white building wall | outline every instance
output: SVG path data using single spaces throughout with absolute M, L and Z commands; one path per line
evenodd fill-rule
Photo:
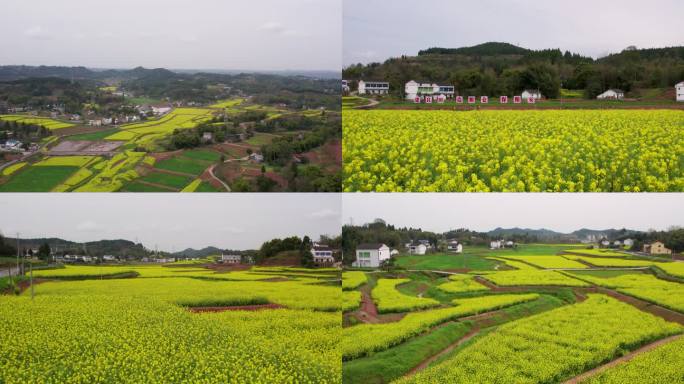
M 679 101 L 684 102 L 684 82 L 677 84 L 675 88 L 676 88 L 676 101 Z

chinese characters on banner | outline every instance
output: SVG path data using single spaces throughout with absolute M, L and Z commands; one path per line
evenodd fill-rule
M 439 95 L 435 96 L 424 96 L 424 103 L 430 104 L 434 102 L 442 104 L 446 102 L 447 98 L 443 95 Z M 509 96 L 499 96 L 499 104 L 509 104 Z M 520 104 L 524 102 L 522 96 L 513 96 L 513 104 Z M 475 104 L 477 101 L 477 96 L 467 96 L 467 104 Z M 455 96 L 455 104 L 463 104 L 465 100 L 463 96 Z M 480 104 L 489 104 L 489 96 L 480 96 Z M 535 104 L 537 99 L 533 97 L 529 97 L 525 99 L 526 103 L 531 104 Z M 415 104 L 420 104 L 423 100 L 420 96 L 416 96 L 413 100 Z

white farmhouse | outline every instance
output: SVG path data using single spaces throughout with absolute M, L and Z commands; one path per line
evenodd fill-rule
M 420 255 L 424 255 L 427 251 L 429 247 L 425 244 L 420 242 L 416 242 L 414 243 L 410 243 L 407 248 L 408 248 L 410 254 Z
M 368 81 L 360 80 L 358 83 L 358 94 L 385 95 L 389 93 L 389 82 L 373 81 Z
M 326 245 L 320 244 L 314 244 L 311 250 L 311 255 L 312 253 L 314 263 L 321 265 L 332 265 L 335 261 L 333 255 L 333 249 Z
M 680 102 L 684 102 L 684 81 L 675 85 L 676 95 L 676 101 Z
M 462 243 L 461 243 L 456 240 L 448 240 L 447 243 L 447 249 L 449 252 L 458 253 L 462 253 L 463 249 L 463 247 Z
M 165 114 L 171 111 L 173 109 L 170 107 L 160 107 L 152 106 L 152 111 L 155 115 L 160 116 Z
M 231 264 L 240 264 L 242 259 L 240 255 L 231 254 L 227 255 L 222 254 L 221 257 L 221 261 L 222 263 Z
M 598 95 L 597 98 L 599 100 L 623 100 L 624 98 L 624 91 L 623 91 L 619 89 L 609 89 L 604 92 Z
M 353 266 L 358 267 L 369 267 L 376 268 L 380 266 L 382 262 L 390 259 L 390 249 L 387 245 L 380 243 L 365 243 L 363 244 L 359 244 L 356 249 L 356 261 L 352 263 Z
M 634 244 L 634 240 L 630 238 L 623 240 L 624 247 L 631 248 Z
M 455 87 L 452 85 L 439 85 L 435 83 L 425 82 L 418 82 L 411 80 L 405 84 L 405 96 L 407 100 L 413 100 L 418 97 L 432 96 L 436 97 L 441 96 L 446 99 L 455 97 Z
M 494 250 L 495 249 L 500 249 L 505 247 L 505 244 L 504 240 L 493 240 L 495 241 L 490 241 L 490 249 Z
M 536 90 L 527 89 L 522 92 L 521 96 L 523 99 L 527 99 L 532 98 L 536 100 L 540 99 L 543 97 L 540 91 Z
M 350 92 L 350 89 L 349 82 L 350 81 L 342 79 L 342 92 L 346 94 Z

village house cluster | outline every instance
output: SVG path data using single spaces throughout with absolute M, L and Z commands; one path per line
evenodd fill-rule
M 438 84 L 429 80 L 421 81 L 409 80 L 404 87 L 404 99 L 408 101 L 431 103 L 435 102 L 442 103 L 452 99 L 457 103 L 463 103 L 467 100 L 468 103 L 475 103 L 478 98 L 474 96 L 469 96 L 466 98 L 457 94 L 455 85 L 450 85 Z M 357 85 L 357 95 L 388 95 L 390 91 L 390 86 L 389 82 L 378 80 L 358 80 Z M 524 89 L 520 95 L 514 95 L 512 98 L 513 103 L 519 103 L 524 100 L 529 103 L 533 103 L 544 98 L 541 92 L 537 89 Z M 596 96 L 596 100 L 625 100 L 625 92 L 619 89 L 611 88 Z M 675 99 L 680 102 L 684 102 L 684 82 L 680 82 L 674 86 L 675 90 Z M 342 79 L 342 90 L 343 94 L 348 94 L 352 92 L 352 81 Z M 504 104 L 509 102 L 509 96 L 499 96 L 499 102 Z M 480 103 L 488 103 L 490 98 L 489 96 L 479 96 Z

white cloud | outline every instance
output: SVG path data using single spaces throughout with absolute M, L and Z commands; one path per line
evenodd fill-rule
M 199 39 L 196 35 L 190 34 L 184 34 L 186 35 L 181 35 L 179 38 L 181 42 L 188 43 L 194 43 L 198 41 Z
M 101 229 L 101 226 L 94 221 L 90 220 L 86 220 L 86 221 L 81 222 L 76 226 L 76 230 L 80 231 L 87 232 L 97 231 Z
M 233 234 L 240 234 L 245 233 L 245 230 L 243 228 L 231 227 L 229 226 L 219 227 L 219 232 L 225 232 Z
M 334 210 L 328 208 L 317 211 L 313 212 L 308 215 L 309 217 L 314 218 L 323 219 L 336 218 L 340 217 L 340 213 Z
M 51 36 L 40 26 L 32 26 L 24 32 L 25 36 L 31 39 L 42 40 L 46 40 L 51 38 Z
M 288 28 L 281 23 L 277 22 L 267 22 L 258 27 L 257 30 L 266 32 L 282 36 L 286 36 L 290 37 L 295 36 L 305 36 L 305 34 L 295 30 Z

